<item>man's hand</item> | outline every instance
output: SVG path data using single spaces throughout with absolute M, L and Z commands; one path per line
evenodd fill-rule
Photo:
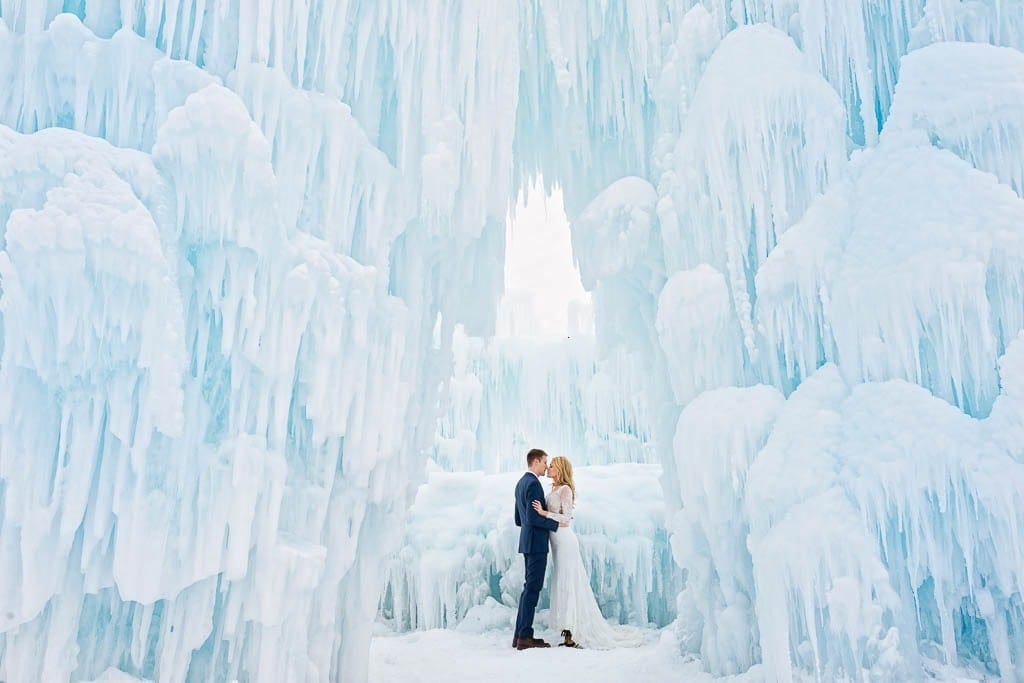
M 559 525 L 559 527 L 567 527 L 570 525 L 566 522 L 560 522 Z

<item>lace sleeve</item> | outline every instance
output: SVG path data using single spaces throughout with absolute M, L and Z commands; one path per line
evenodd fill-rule
M 548 516 L 556 521 L 570 523 L 574 515 L 574 503 L 572 491 L 569 486 L 562 486 L 556 493 L 558 501 L 558 509 L 550 510 Z

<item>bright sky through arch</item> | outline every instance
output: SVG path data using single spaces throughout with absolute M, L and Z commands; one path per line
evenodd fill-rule
M 505 294 L 500 305 L 497 332 L 499 336 L 554 338 L 593 333 L 590 296 L 583 288 L 578 269 L 573 259 L 570 232 L 560 188 L 555 188 L 549 196 L 545 193 L 542 185 L 538 182 L 526 196 L 519 196 L 514 212 L 510 212 L 506 231 Z

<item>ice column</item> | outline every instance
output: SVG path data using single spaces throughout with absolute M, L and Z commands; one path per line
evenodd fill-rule
M 725 37 L 707 65 L 674 154 L 676 167 L 674 206 L 679 222 L 662 225 L 665 264 L 670 272 L 707 263 L 723 273 L 742 329 L 745 349 L 750 359 L 756 359 L 756 338 L 752 319 L 753 275 L 786 229 L 795 222 L 840 169 L 846 158 L 842 105 L 829 84 L 807 67 L 799 50 L 786 35 L 765 26 L 739 28 Z

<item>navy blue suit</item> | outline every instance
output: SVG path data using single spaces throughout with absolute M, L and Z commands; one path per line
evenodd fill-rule
M 549 549 L 549 533 L 558 529 L 558 522 L 540 515 L 532 508 L 532 502 L 538 500 L 545 506 L 543 489 L 537 476 L 531 472 L 526 472 L 516 485 L 515 494 L 515 524 L 520 527 L 519 552 L 524 555 L 525 565 L 525 577 L 524 588 L 519 604 L 515 632 L 517 638 L 534 638 L 533 621 L 543 582 Z

